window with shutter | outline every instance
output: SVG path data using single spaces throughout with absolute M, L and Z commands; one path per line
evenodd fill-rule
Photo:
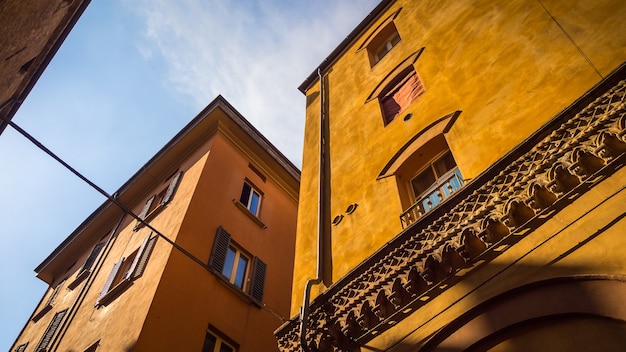
M 44 333 L 40 341 L 35 349 L 38 352 L 43 351 L 47 351 L 48 348 L 56 331 L 61 323 L 66 314 L 69 309 L 65 309 L 56 313 Z
M 165 188 L 161 188 L 157 193 L 153 195 L 147 200 L 138 216 L 138 218 L 144 221 L 147 221 L 153 217 L 171 202 L 176 192 L 181 180 L 184 171 L 179 171 L 170 178 L 169 182 Z M 143 222 L 138 220 L 134 228 L 135 232 L 143 226 Z
M 96 302 L 96 306 L 103 305 L 108 303 L 126 288 L 128 287 L 131 282 L 142 276 L 146 267 L 147 263 L 156 243 L 158 236 L 152 236 L 151 232 L 144 240 L 138 249 L 126 257 L 115 263 L 104 285 Z
M 87 259 L 81 269 L 80 272 L 89 271 L 94 263 L 101 250 L 104 246 L 104 242 L 102 242 L 95 245 Z
M 220 226 L 217 231 L 209 261 L 209 265 L 212 270 L 226 281 L 246 293 L 258 304 L 262 301 L 263 295 L 266 269 L 267 265 L 257 257 L 253 257 L 245 252 L 231 241 L 231 235 Z

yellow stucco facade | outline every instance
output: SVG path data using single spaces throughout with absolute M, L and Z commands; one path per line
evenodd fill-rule
M 619 66 L 626 62 L 625 5 L 619 1 L 502 1 L 452 2 L 383 0 L 319 67 L 322 85 L 316 69 L 299 88 L 307 97 L 306 121 L 291 313 L 293 320 L 277 331 L 282 351 L 295 351 L 301 346 L 299 313 L 307 281 L 317 277 L 319 140 L 320 116 L 325 116 L 330 170 L 330 235 L 332 262 L 332 285 L 314 285 L 306 339 L 309 350 L 363 350 L 392 351 L 488 349 L 505 350 L 567 350 L 566 345 L 532 345 L 573 328 L 582 343 L 601 331 L 625 331 L 622 314 L 602 314 L 615 309 L 610 296 L 620 292 L 626 263 L 620 254 L 621 234 L 626 227 L 618 206 L 623 200 L 624 174 L 618 168 L 600 179 L 589 176 L 599 168 L 579 166 L 592 159 L 606 171 L 614 157 L 598 156 L 610 133 L 616 137 L 616 156 L 623 152 L 623 105 L 593 105 L 593 99 L 603 96 L 619 101 L 623 96 Z M 598 310 L 579 311 L 578 301 L 550 317 L 579 312 L 577 318 L 559 320 L 540 329 L 528 322 L 548 314 L 517 314 L 541 303 L 532 292 L 563 292 L 568 284 L 575 290 L 604 292 L 588 299 L 587 308 L 597 305 Z M 449 149 L 464 183 L 430 211 L 417 191 L 423 171 L 435 165 Z M 388 119 L 383 99 L 404 89 L 403 72 L 414 70 L 419 81 L 408 102 L 398 100 L 400 113 Z M 578 138 L 576 114 L 602 109 L 604 118 L 590 117 L 588 137 Z M 578 179 L 578 197 L 562 198 L 572 190 L 561 184 L 565 168 Z M 392 23 L 401 40 L 390 39 L 382 58 L 375 57 Z M 501 322 L 481 331 L 479 319 L 497 321 L 507 311 L 520 321 Z M 521 297 L 516 309 L 498 308 L 497 301 L 513 302 L 517 294 Z M 621 344 L 610 333 L 602 350 Z M 476 248 L 469 244 L 469 237 L 480 239 Z M 554 145 L 545 155 L 535 150 Z M 478 340 L 470 343 L 465 337 L 474 334 Z M 535 225 L 520 230 L 528 222 Z

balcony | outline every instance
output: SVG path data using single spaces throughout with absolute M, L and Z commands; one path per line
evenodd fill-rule
M 417 201 L 401 214 L 400 217 L 403 229 L 406 228 L 413 223 L 448 197 L 461 188 L 464 183 L 464 181 L 457 166 L 442 176 L 434 185 L 420 196 Z

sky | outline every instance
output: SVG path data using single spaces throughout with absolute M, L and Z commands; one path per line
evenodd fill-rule
M 253 0 L 239 1 L 217 0 L 93 0 L 12 120 L 98 186 L 112 194 L 220 93 L 228 101 L 297 166 L 301 167 L 305 101 L 297 87 L 376 5 L 379 0 Z M 48 286 L 35 277 L 34 269 L 88 216 L 105 201 L 104 197 L 68 171 L 8 126 L 0 137 L 0 256 L 0 349 L 8 351 Z

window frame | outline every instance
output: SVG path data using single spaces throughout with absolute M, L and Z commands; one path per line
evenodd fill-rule
M 394 22 L 392 20 L 381 29 L 372 40 L 367 47 L 367 49 L 371 67 L 373 67 L 379 63 L 386 55 L 402 41 L 401 37 Z
M 258 218 L 260 215 L 264 194 L 256 185 L 246 178 L 243 183 L 241 194 L 239 198 L 239 203 L 245 208 L 253 215 Z M 256 209 L 251 209 L 252 205 L 252 200 L 255 194 L 257 195 Z M 246 189 L 246 185 L 249 189 L 248 192 L 247 199 L 244 199 Z
M 208 328 L 205 333 L 205 337 L 203 345 L 202 352 L 223 352 L 222 348 L 224 345 L 231 350 L 226 352 L 237 352 L 238 348 L 228 339 L 225 338 L 220 334 L 213 331 L 215 330 Z M 207 341 L 209 337 L 213 337 L 213 344 L 212 351 L 206 350 L 207 346 Z

